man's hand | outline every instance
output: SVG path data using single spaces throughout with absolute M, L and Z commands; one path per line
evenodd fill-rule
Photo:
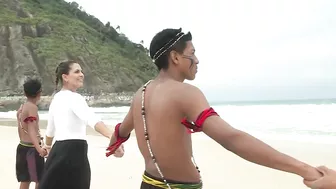
M 43 157 L 47 157 L 49 155 L 51 148 L 52 147 L 44 144 L 42 148 L 46 150 L 47 154 L 47 155 Z
M 303 180 L 310 181 L 314 181 L 320 179 L 323 175 L 323 173 L 316 168 L 315 168 L 311 166 L 307 165 L 305 169 L 304 169 L 305 171 L 301 174 L 299 175 L 301 176 L 305 179 Z
M 122 143 L 121 146 L 117 149 L 113 155 L 116 157 L 121 158 L 119 157 L 123 157 L 124 153 L 124 147 Z
M 119 158 L 122 157 L 123 157 L 124 153 L 124 146 L 122 143 L 118 148 L 118 150 L 117 148 L 113 154 L 114 156 Z M 114 133 L 110 136 L 110 141 L 109 146 L 111 146 L 116 140 Z
M 317 168 L 323 175 L 324 176 L 314 181 L 312 181 L 304 180 L 304 184 L 310 188 L 315 189 L 335 189 L 336 187 L 336 171 L 329 169 L 328 168 L 324 166 L 321 166 Z
M 45 149 L 41 147 L 39 148 L 37 149 L 39 150 L 37 150 L 40 156 L 43 157 L 44 157 L 48 154 L 46 149 Z

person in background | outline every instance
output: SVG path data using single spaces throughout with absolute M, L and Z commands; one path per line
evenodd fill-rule
M 122 123 L 117 124 L 106 155 L 108 156 L 114 153 L 116 149 L 128 139 L 131 131 L 135 129 L 138 146 L 144 158 L 145 168 L 141 185 L 141 189 L 172 188 L 178 189 L 187 188 L 199 189 L 203 187 L 200 171 L 194 160 L 192 154 L 190 134 L 196 132 L 203 132 L 226 149 L 251 162 L 267 167 L 298 175 L 309 181 L 317 180 L 321 175 L 317 169 L 278 151 L 254 137 L 242 131 L 236 129 L 223 120 L 209 104 L 202 91 L 196 87 L 183 82 L 187 80 L 194 80 L 197 72 L 199 61 L 196 56 L 191 33 L 185 33 L 178 29 L 165 29 L 155 35 L 150 44 L 150 55 L 159 71 L 158 76 L 153 80 L 148 82 L 135 93 L 130 109 Z
M 40 134 L 39 124 L 38 107 L 38 103 L 40 99 L 42 88 L 41 82 L 37 79 L 27 79 L 23 85 L 24 93 L 27 98 L 26 102 L 21 105 L 17 112 L 18 128 L 18 133 L 20 141 L 17 147 L 16 156 L 16 176 L 19 183 L 20 181 L 20 189 L 29 189 L 30 183 L 35 181 L 35 188 L 38 188 L 39 182 L 42 176 L 45 162 L 43 157 L 47 155 L 47 151 L 42 146 L 43 139 Z
M 46 147 L 50 152 L 47 159 L 45 167 L 45 171 L 38 189 L 90 189 L 91 171 L 87 154 L 88 152 L 88 145 L 86 139 L 86 126 L 88 125 L 107 138 L 110 139 L 112 133 L 95 113 L 90 109 L 83 96 L 76 92 L 78 88 L 83 87 L 84 75 L 80 65 L 75 61 L 69 60 L 59 64 L 56 70 L 56 90 L 60 81 L 62 88 L 59 92 L 55 93 L 49 108 L 48 123 L 46 131 Z M 121 146 L 115 157 L 123 157 L 123 147 Z M 55 142 L 51 149 L 54 138 Z

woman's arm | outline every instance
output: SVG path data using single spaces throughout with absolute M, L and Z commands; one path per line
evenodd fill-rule
M 75 114 L 88 125 L 94 129 L 99 133 L 104 136 L 110 139 L 112 134 L 112 131 L 103 123 L 98 115 L 96 115 L 88 105 L 84 98 L 79 94 L 77 93 L 73 93 L 74 95 L 71 101 L 71 108 L 74 113 Z
M 107 127 L 102 121 L 99 121 L 99 122 L 95 124 L 94 129 L 99 133 L 107 138 L 111 139 L 112 133 L 113 132 L 109 129 Z
M 47 149 L 50 149 L 52 144 L 55 132 L 55 128 L 54 119 L 52 111 L 53 111 L 52 104 L 52 102 L 49 108 L 48 115 L 48 120 L 47 124 L 46 133 L 45 146 L 43 146 Z

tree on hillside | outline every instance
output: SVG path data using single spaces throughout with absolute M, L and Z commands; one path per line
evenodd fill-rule
M 71 10 L 77 18 L 77 14 L 79 11 L 79 4 L 78 3 L 73 1 L 73 2 L 70 3 L 71 9 L 73 10 Z

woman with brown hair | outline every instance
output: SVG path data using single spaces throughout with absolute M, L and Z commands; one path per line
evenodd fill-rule
M 101 120 L 88 106 L 83 96 L 77 93 L 76 90 L 83 86 L 84 76 L 80 65 L 75 61 L 66 61 L 60 63 L 56 70 L 56 89 L 59 81 L 61 83 L 62 89 L 55 94 L 49 108 L 49 114 L 48 123 L 46 131 L 46 148 L 51 149 L 47 159 L 45 166 L 45 171 L 39 186 L 40 189 L 90 189 L 91 172 L 87 154 L 88 147 L 86 139 L 86 126 L 88 125 L 107 138 L 110 139 L 112 133 Z M 117 158 L 123 156 L 123 151 L 119 150 L 116 154 Z M 56 141 L 52 148 L 51 146 L 54 136 Z

